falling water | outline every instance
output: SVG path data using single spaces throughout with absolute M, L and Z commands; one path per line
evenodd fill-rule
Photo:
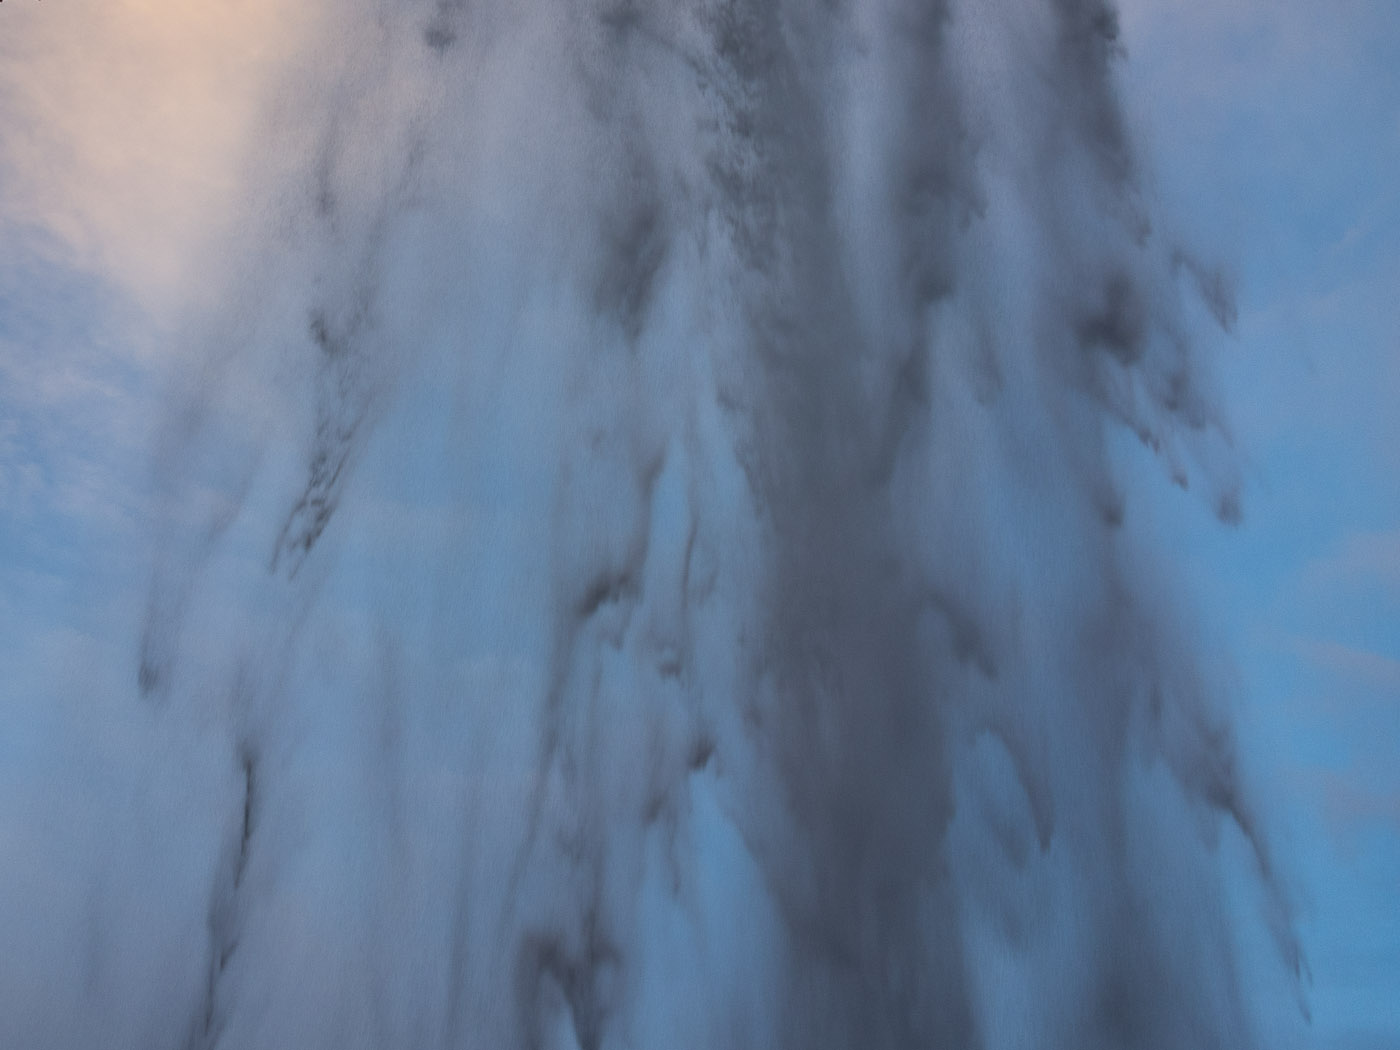
M 246 179 L 247 217 L 216 316 L 200 316 L 160 437 L 158 554 L 130 681 L 160 722 L 194 726 L 207 805 L 171 829 L 201 890 L 142 978 L 142 1006 L 120 974 L 142 921 L 119 922 L 86 980 L 93 1033 L 121 991 L 134 1045 L 201 1050 L 409 1048 L 790 1048 L 1240 1048 L 1255 1045 L 1219 849 L 1222 828 L 1240 837 L 1267 900 L 1273 875 L 1238 777 L 1229 725 L 1164 572 L 1124 538 L 1135 509 L 1120 455 L 1125 435 L 1226 522 L 1240 513 L 1226 441 L 1192 337 L 1194 310 L 1232 321 L 1223 282 L 1157 229 L 1115 87 L 1117 16 L 1105 0 L 684 0 L 646 5 L 622 0 L 351 0 L 327 18 L 278 97 Z M 1295 966 L 1284 907 L 1260 918 Z

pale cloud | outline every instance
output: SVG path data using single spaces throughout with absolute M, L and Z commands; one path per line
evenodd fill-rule
M 1364 586 L 1378 586 L 1391 595 L 1400 597 L 1400 529 L 1370 531 L 1353 531 L 1344 535 L 1327 555 L 1312 562 L 1303 570 L 1302 584 L 1309 589 Z
M 1322 790 L 1326 815 L 1338 824 L 1349 825 L 1374 822 L 1390 825 L 1400 831 L 1400 788 L 1393 785 L 1388 788 L 1369 786 L 1352 777 L 1348 777 L 1331 771 L 1319 771 L 1319 779 Z
M 149 453 L 168 370 L 189 343 L 172 334 L 220 290 L 216 246 L 227 241 L 250 190 L 243 175 L 258 161 L 253 146 L 269 118 L 268 100 L 288 76 L 290 59 L 323 7 L 243 0 L 218 5 L 161 3 L 156 0 L 77 0 L 73 3 L 17 3 L 0 8 L 0 582 L 12 595 L 27 594 L 54 610 L 60 598 L 25 586 L 26 572 L 90 573 L 74 567 L 83 554 L 132 543 L 146 514 Z
M 307 5 L 245 0 L 221 4 L 174 4 L 145 0 L 82 0 L 72 4 L 16 4 L 5 9 L 0 53 L 0 226 L 13 258 L 16 243 L 114 283 L 148 309 L 164 314 L 191 293 L 184 275 L 221 220 L 229 214 L 264 99 L 310 22 Z
M 1350 686 L 1392 693 L 1395 700 L 1400 701 L 1400 660 L 1371 650 L 1331 641 L 1307 638 L 1295 640 L 1295 650 L 1314 665 Z

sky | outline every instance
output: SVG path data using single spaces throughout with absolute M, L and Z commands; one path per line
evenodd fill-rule
M 1231 277 L 1239 313 L 1213 364 L 1244 481 L 1240 524 L 1223 527 L 1196 496 L 1159 483 L 1134 489 L 1128 512 L 1162 551 L 1200 611 L 1202 643 L 1230 683 L 1244 768 L 1295 912 L 1311 978 L 1307 994 L 1317 1046 L 1349 1050 L 1400 1046 L 1400 704 L 1400 306 L 1400 6 L 1385 0 L 1175 0 L 1123 0 L 1120 81 L 1152 197 L 1172 234 Z M 163 442 L 167 393 L 182 382 L 190 321 L 211 306 L 187 274 L 216 268 L 241 220 L 241 181 L 266 134 L 264 110 L 318 30 L 311 15 L 262 0 L 195 8 L 133 0 L 100 4 L 16 3 L 0 7 L 0 631 L 1 701 L 11 730 L 0 744 L 0 784 L 23 800 L 76 755 L 122 755 L 122 741 L 152 728 L 90 685 L 126 674 L 127 625 L 142 614 L 149 560 L 151 509 L 161 497 L 152 451 Z M 95 827 L 93 800 L 112 790 L 143 789 L 173 808 L 177 772 L 130 769 L 114 758 L 61 799 L 62 829 L 0 820 L 0 856 L 33 855 L 17 877 L 44 886 L 85 836 L 123 832 Z M 1126 440 L 1120 457 L 1148 474 L 1161 469 Z
M 1247 466 L 1244 517 L 1239 529 L 1221 534 L 1162 511 L 1164 539 L 1179 549 L 1238 673 L 1242 739 L 1262 787 L 1273 799 L 1274 836 L 1297 885 L 1299 920 L 1313 975 L 1312 1010 L 1321 1045 L 1387 1046 L 1400 1041 L 1400 912 L 1395 903 L 1400 874 L 1400 565 L 1400 295 L 1400 182 L 1400 78 L 1392 58 L 1400 44 L 1400 8 L 1388 3 L 1134 3 L 1123 4 L 1127 48 L 1126 86 L 1146 128 L 1160 191 L 1192 239 L 1224 262 L 1238 284 L 1239 323 L 1221 358 L 1222 379 L 1236 441 Z

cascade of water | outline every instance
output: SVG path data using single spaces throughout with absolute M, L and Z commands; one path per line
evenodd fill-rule
M 162 718 L 194 718 L 217 743 L 222 852 L 212 860 L 197 964 L 171 1045 L 193 1048 L 914 1048 L 1244 1048 L 1254 1042 L 1237 977 L 1214 829 L 1236 826 L 1268 884 L 1269 862 L 1237 783 L 1231 739 L 1167 587 L 1121 538 L 1131 499 L 1109 460 L 1115 434 L 1135 434 L 1228 520 L 1239 503 L 1181 303 L 1197 295 L 1227 324 L 1230 306 L 1207 270 L 1155 233 L 1114 89 L 1117 20 L 1105 0 L 696 0 L 636 5 L 625 0 L 355 0 L 339 6 L 291 83 L 248 194 L 262 203 L 241 275 L 204 334 L 158 457 L 167 499 L 136 684 Z

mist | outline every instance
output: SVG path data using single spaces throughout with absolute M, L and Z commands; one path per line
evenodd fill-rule
M 139 579 L 101 670 L 50 676 L 68 711 L 121 711 L 99 744 L 62 722 L 11 840 L 46 840 L 45 864 L 13 864 L 0 917 L 22 952 L 0 964 L 0 1032 L 6 1045 L 41 1048 L 802 1048 L 1244 1048 L 1261 1045 L 1251 968 L 1304 975 L 1287 898 L 1237 760 L 1225 689 L 1171 565 L 1137 527 L 1135 489 L 1176 484 L 1226 528 L 1244 513 L 1235 452 L 1212 386 L 1210 356 L 1234 320 L 1229 278 L 1162 230 L 1115 81 L 1123 54 L 1114 7 L 1094 0 L 593 3 L 354 0 L 300 19 L 292 57 L 255 72 L 259 106 L 208 252 L 182 260 L 186 298 L 140 449 L 146 497 L 114 559 Z

